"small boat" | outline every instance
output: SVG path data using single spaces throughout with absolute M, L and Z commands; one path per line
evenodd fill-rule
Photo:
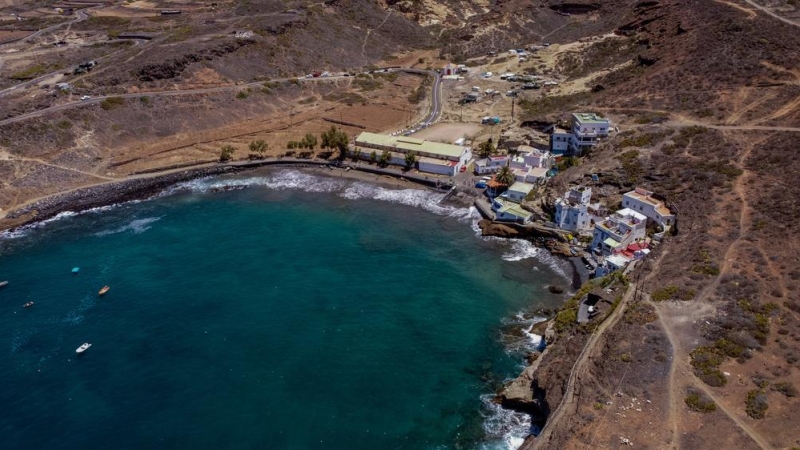
M 90 347 L 92 346 L 92 344 L 87 342 L 88 343 L 84 343 L 76 349 L 76 353 L 79 354 L 83 353 L 84 352 Z
M 34 303 L 35 302 L 31 301 L 26 303 L 22 306 L 25 308 L 28 308 L 34 305 Z
M 0 283 L 0 287 L 4 287 L 4 286 L 8 285 L 8 281 L 1 281 Z
M 79 267 L 74 267 L 71 271 L 71 272 L 73 275 L 75 274 L 79 274 L 77 273 L 81 270 L 80 269 Z
M 110 289 L 110 287 L 108 286 L 104 286 L 99 290 L 98 295 L 102 295 L 101 296 L 107 293 Z

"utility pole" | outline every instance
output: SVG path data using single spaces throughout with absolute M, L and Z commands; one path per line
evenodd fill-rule
M 462 122 L 463 122 L 463 103 L 464 102 L 460 103 L 460 117 L 459 121 Z
M 511 114 L 511 120 L 513 123 L 514 119 L 514 109 L 516 96 L 512 96 Z

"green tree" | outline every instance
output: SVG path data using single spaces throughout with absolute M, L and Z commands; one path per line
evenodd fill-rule
M 416 158 L 413 152 L 409 151 L 405 156 L 405 160 L 406 170 L 411 170 L 414 166 L 416 162 Z
M 300 146 L 309 150 L 313 151 L 318 144 L 317 137 L 310 133 L 307 133 L 300 142 Z
M 378 164 L 380 167 L 384 167 L 384 168 L 388 166 L 391 160 L 391 155 L 389 151 L 388 150 L 384 150 L 381 155 Z
M 490 156 L 495 153 L 496 149 L 491 139 L 490 139 L 478 145 L 478 153 L 481 158 L 486 158 Z
M 321 136 L 322 140 L 321 145 L 323 149 L 339 150 L 339 159 L 343 161 L 346 157 L 347 153 L 349 138 L 345 132 L 332 125 L 329 131 L 323 132 Z
M 251 142 L 249 145 L 249 150 L 254 153 L 261 154 L 265 153 L 268 149 L 268 144 L 263 140 L 256 140 Z
M 370 155 L 370 159 L 369 160 L 370 164 L 376 163 L 378 159 L 376 151 L 373 150 Z
M 515 176 L 512 170 L 507 166 L 503 166 L 498 172 L 495 177 L 497 181 L 507 186 L 511 186 L 515 180 Z
M 220 157 L 220 161 L 222 162 L 226 162 L 232 160 L 235 152 L 235 148 L 233 146 L 229 145 L 225 145 L 221 147 Z

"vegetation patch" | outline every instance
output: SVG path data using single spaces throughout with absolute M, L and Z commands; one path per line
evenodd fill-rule
M 690 391 L 686 398 L 684 400 L 685 404 L 693 411 L 703 413 L 710 413 L 716 411 L 716 404 L 709 398 L 700 392 Z
M 43 75 L 49 71 L 54 70 L 58 70 L 62 67 L 59 65 L 54 65 L 36 64 L 25 69 L 15 73 L 9 76 L 10 79 L 21 81 L 31 80 L 39 76 Z
M 644 133 L 633 136 L 625 137 L 619 144 L 621 148 L 630 147 L 650 147 L 662 141 L 671 134 L 671 131 L 662 131 L 664 132 Z
M 350 92 L 338 92 L 334 93 L 331 93 L 324 96 L 323 99 L 327 101 L 345 103 L 343 104 L 351 105 L 359 103 L 364 105 L 366 102 L 366 98 L 356 93 Z
M 644 172 L 644 168 L 639 158 L 639 150 L 629 150 L 614 157 L 619 160 L 622 166 L 622 169 L 625 176 L 625 181 L 630 184 L 636 184 Z
M 654 307 L 648 303 L 638 302 L 637 303 L 629 305 L 626 309 L 622 319 L 628 324 L 634 324 L 643 325 L 655 321 L 658 317 Z
M 114 109 L 124 105 L 125 101 L 123 97 L 108 97 L 101 102 L 100 105 L 101 108 L 106 111 Z
M 763 419 L 768 408 L 768 405 L 766 393 L 761 389 L 756 389 L 748 392 L 745 403 L 747 415 L 754 419 Z
M 787 397 L 793 398 L 798 396 L 798 391 L 792 383 L 788 382 L 779 382 L 771 385 L 770 390 L 781 393 Z
M 656 302 L 671 300 L 682 300 L 687 301 L 693 299 L 696 294 L 696 290 L 691 288 L 683 288 L 673 285 L 669 285 L 651 292 L 651 299 Z
M 720 387 L 727 384 L 727 379 L 723 373 L 719 370 L 719 366 L 724 362 L 724 358 L 715 347 L 702 346 L 695 349 L 691 352 L 691 364 L 694 369 L 695 375 L 707 384 L 716 387 Z
M 572 109 L 582 101 L 586 100 L 588 94 L 583 92 L 559 96 L 549 96 L 540 98 L 533 100 L 524 99 L 519 99 L 518 104 L 523 110 L 528 117 L 539 117 L 561 112 Z
M 363 92 L 371 91 L 379 89 L 384 85 L 380 80 L 375 79 L 363 78 L 356 78 L 353 83 Z

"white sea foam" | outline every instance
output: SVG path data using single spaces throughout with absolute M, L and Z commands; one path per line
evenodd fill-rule
M 460 208 L 447 205 L 439 205 L 440 201 L 444 198 L 445 194 L 419 189 L 389 189 L 379 186 L 360 182 L 356 182 L 346 188 L 341 195 L 342 197 L 350 200 L 367 199 L 371 199 L 406 205 L 420 208 L 438 215 L 453 217 L 457 218 L 468 217 L 470 214 L 470 208 Z
M 334 192 L 342 190 L 346 184 L 345 180 L 328 177 L 320 177 L 293 170 L 284 170 L 271 175 L 242 178 L 219 178 L 215 177 L 201 178 L 179 184 L 166 192 L 173 192 L 185 190 L 196 192 L 211 192 L 220 190 L 239 189 L 254 186 L 264 187 L 277 190 L 282 189 L 302 190 L 308 192 Z
M 102 231 L 94 234 L 97 236 L 104 236 L 121 233 L 128 231 L 131 231 L 135 234 L 140 234 L 150 229 L 153 223 L 161 219 L 161 217 L 148 217 L 150 218 L 136 219 L 121 227 L 115 229 Z
M 530 434 L 531 426 L 531 420 L 528 414 L 517 412 L 503 408 L 498 404 L 493 401 L 494 394 L 487 394 L 480 397 L 485 411 L 484 430 L 488 439 L 486 443 L 481 446 L 482 450 L 507 450 L 517 450 L 523 443 L 525 438 Z

